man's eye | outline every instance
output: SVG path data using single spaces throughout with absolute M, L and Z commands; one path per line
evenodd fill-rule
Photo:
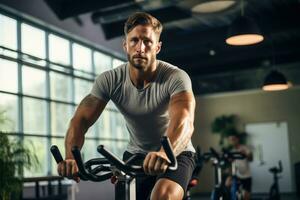
M 145 45 L 149 46 L 153 43 L 149 40 L 145 40 L 144 43 Z
M 133 45 L 134 45 L 139 41 L 136 39 L 132 39 L 131 41 L 130 39 L 130 44 Z

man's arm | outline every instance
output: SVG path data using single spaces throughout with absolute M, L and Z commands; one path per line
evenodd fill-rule
M 181 92 L 174 95 L 171 99 L 169 105 L 169 109 L 170 121 L 169 125 L 167 129 L 167 136 L 169 137 L 175 156 L 179 155 L 186 147 L 190 140 L 194 130 L 193 121 L 194 123 L 195 100 L 193 94 L 190 92 Z M 144 161 L 143 166 L 144 170 L 146 174 L 155 175 L 160 174 L 165 172 L 168 166 L 168 159 L 162 147 L 160 151 L 148 153 Z
M 58 164 L 58 171 L 59 175 L 66 177 L 71 178 L 78 182 L 79 182 L 79 177 L 77 176 L 78 168 L 72 155 L 71 150 L 73 146 L 77 146 L 81 148 L 84 142 L 84 136 L 90 126 L 94 124 L 94 123 L 98 118 L 104 109 L 107 103 L 106 102 L 95 97 L 91 95 L 87 95 L 81 102 L 78 107 L 70 123 L 65 140 L 65 148 L 66 156 L 64 161 Z
M 104 101 L 96 97 L 91 95 L 87 95 L 81 102 L 78 107 L 73 117 L 70 122 L 65 141 L 66 155 L 66 159 L 71 158 L 73 158 L 71 151 L 72 146 L 77 146 L 81 148 L 84 142 L 84 136 L 90 126 L 92 126 L 94 123 L 98 118 L 104 109 L 107 103 Z
M 194 129 L 194 120 L 195 104 L 195 100 L 194 96 L 192 92 L 181 92 L 172 96 L 169 105 L 169 109 L 170 121 L 169 126 L 167 130 L 167 135 L 169 138 L 172 145 L 175 156 L 179 155 L 185 149 L 189 142 L 192 136 Z

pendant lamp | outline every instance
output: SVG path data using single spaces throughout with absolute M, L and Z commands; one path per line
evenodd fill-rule
M 272 70 L 265 78 L 264 82 L 263 87 L 262 89 L 266 91 L 273 91 L 284 90 L 289 88 L 289 85 L 287 81 L 285 76 L 283 74 L 276 70 Z
M 255 22 L 251 18 L 244 16 L 244 9 L 243 0 L 242 0 L 241 5 L 241 16 L 240 16 L 234 20 L 230 27 L 229 26 L 226 42 L 227 44 L 236 46 L 249 45 L 255 44 L 261 42 L 264 38 L 259 29 L 259 28 Z

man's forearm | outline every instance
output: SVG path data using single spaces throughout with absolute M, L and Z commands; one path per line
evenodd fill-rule
M 193 126 L 194 121 L 195 101 L 193 94 L 190 92 L 183 92 L 177 94 L 172 97 L 169 105 L 170 121 L 167 131 L 167 135 L 169 138 L 172 145 L 175 156 L 179 155 L 183 151 L 185 150 L 187 146 L 191 139 L 194 129 L 194 124 Z
M 72 147 L 75 146 L 79 147 L 81 149 L 83 145 L 84 141 L 84 135 L 88 128 L 87 127 L 84 123 L 85 122 L 76 123 L 76 120 L 72 119 L 66 135 L 65 142 L 65 149 L 66 159 L 74 158 L 71 152 Z
M 171 121 L 170 127 L 167 132 L 167 136 L 169 137 L 175 156 L 179 155 L 180 153 L 186 149 L 186 147 L 190 141 L 194 130 L 193 121 L 191 118 L 192 117 L 184 117 L 180 119 L 172 122 Z

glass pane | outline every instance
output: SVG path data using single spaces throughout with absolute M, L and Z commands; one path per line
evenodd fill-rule
M 16 28 L 17 30 L 17 25 L 16 20 L 13 19 L 0 14 L 0 46 L 4 46 L 11 49 L 16 50 L 17 48 L 17 33 Z
M 82 46 L 78 44 L 73 44 L 73 67 L 76 69 L 83 70 L 88 72 L 92 72 L 91 52 L 91 51 L 89 48 Z
M 51 127 L 52 135 L 61 136 L 65 136 L 69 125 L 69 123 L 73 114 L 73 106 L 67 105 L 66 104 L 54 103 L 52 101 L 51 106 Z
M 22 67 L 22 79 L 23 93 L 29 95 L 44 97 L 46 97 L 46 75 L 45 71 L 29 67 L 23 66 Z
M 113 137 L 111 135 L 110 118 L 110 114 L 111 112 L 107 110 L 104 110 L 101 115 L 97 121 L 95 125 L 99 128 L 97 128 L 98 132 L 98 137 L 103 138 L 109 138 Z
M 27 24 L 22 23 L 21 26 L 21 38 L 22 52 L 25 53 L 29 54 L 36 57 L 43 59 L 45 58 L 45 33 L 44 31 L 34 27 Z
M 23 112 L 24 124 L 23 123 L 25 133 L 31 133 L 45 135 L 46 133 L 46 101 L 37 100 L 37 99 L 28 98 L 24 97 L 23 100 L 23 108 L 24 108 Z
M 68 40 L 62 38 L 52 34 L 50 34 L 49 37 L 49 57 L 50 61 L 61 64 L 68 65 L 70 64 L 70 51 L 69 44 L 70 44 Z
M 80 103 L 83 98 L 90 93 L 92 86 L 93 82 L 88 81 L 76 78 L 74 79 L 75 85 L 75 103 Z
M 83 159 L 86 161 L 93 158 L 98 157 L 99 157 L 99 153 L 97 151 L 97 145 L 98 145 L 96 141 L 96 140 L 89 139 L 85 139 L 85 141 L 81 151 L 82 153 Z
M 0 93 L 0 130 L 2 131 L 13 132 L 17 132 L 18 130 L 18 99 L 16 95 L 12 95 Z
M 126 130 L 125 122 L 122 115 L 120 113 L 116 112 L 111 112 L 110 116 L 111 118 L 111 137 L 118 139 L 128 139 L 127 128 Z
M 18 89 L 18 74 L 17 63 L 11 61 L 3 60 L 5 59 L 0 59 L 0 90 L 12 92 L 17 93 Z
M 110 69 L 112 69 L 112 58 L 109 56 L 99 52 L 94 52 L 94 60 L 95 68 L 95 72 L 97 75 L 102 73 L 102 72 L 106 71 Z
M 53 72 L 50 72 L 50 97 L 53 99 L 70 102 L 72 102 L 72 87 L 71 89 L 72 78 L 69 76 Z
M 124 61 L 114 58 L 112 64 L 113 64 L 113 68 L 115 68 L 119 66 L 124 63 Z
M 65 154 L 64 139 L 62 138 L 51 138 L 51 145 L 56 145 L 59 149 L 63 158 L 65 158 Z M 51 171 L 52 175 L 58 175 L 57 170 L 57 165 L 55 160 L 51 154 Z
M 24 176 L 27 177 L 32 177 L 43 176 L 47 175 L 47 171 L 48 171 L 47 167 L 48 165 L 48 161 L 47 156 L 49 151 L 48 148 L 47 142 L 47 138 L 38 137 L 34 137 L 24 136 L 24 144 L 26 148 L 30 149 L 30 152 L 38 158 L 39 164 L 38 166 L 33 166 L 29 168 L 31 169 L 24 169 Z

